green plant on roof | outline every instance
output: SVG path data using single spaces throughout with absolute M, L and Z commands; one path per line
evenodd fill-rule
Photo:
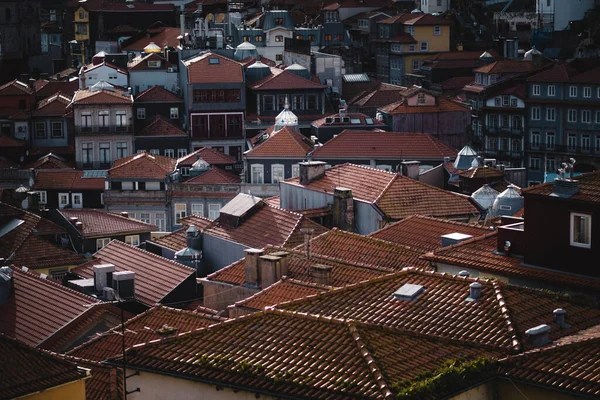
M 495 361 L 485 357 L 480 357 L 472 360 L 449 359 L 445 361 L 440 367 L 433 371 L 429 371 L 418 375 L 412 379 L 399 381 L 392 384 L 392 390 L 397 393 L 397 399 L 402 400 L 412 400 L 443 397 L 460 391 L 486 380 L 495 375 L 497 370 L 497 366 Z
M 259 363 L 251 363 L 245 360 L 243 360 L 236 364 L 235 370 L 240 373 L 247 376 L 257 376 L 263 373 L 265 369 L 263 365 Z

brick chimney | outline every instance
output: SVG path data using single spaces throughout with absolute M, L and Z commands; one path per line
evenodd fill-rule
M 351 189 L 340 187 L 336 187 L 334 190 L 334 198 L 332 210 L 332 218 L 333 226 L 346 231 L 354 231 L 354 224 L 355 220 L 353 196 Z
M 419 180 L 419 175 L 420 161 L 403 161 L 401 164 L 401 173 L 402 175 L 414 180 Z
M 308 161 L 299 163 L 300 181 L 300 185 L 307 185 L 316 180 L 324 176 L 326 168 L 326 163 L 321 161 Z
M 317 264 L 311 266 L 311 273 L 314 283 L 331 286 L 333 281 L 332 278 L 332 274 L 333 266 Z
M 289 257 L 290 253 L 288 252 L 282 251 L 278 251 L 270 254 L 273 256 L 282 258 L 281 259 L 280 263 L 281 269 L 281 276 L 287 276 L 289 272 Z
M 272 255 L 264 255 L 259 257 L 259 278 L 258 287 L 265 288 L 280 280 L 282 275 L 281 274 L 281 262 L 282 258 Z
M 264 254 L 263 250 L 250 248 L 245 250 L 244 249 L 245 270 L 245 285 L 248 286 L 257 287 L 260 278 L 259 271 L 259 257 Z

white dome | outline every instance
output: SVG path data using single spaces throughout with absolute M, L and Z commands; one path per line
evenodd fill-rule
M 143 51 L 146 53 L 159 53 L 163 50 L 160 47 L 153 42 L 150 42 L 147 46 L 143 48 Z
M 197 170 L 206 170 L 210 169 L 210 164 L 203 160 L 203 159 L 200 158 L 192 164 L 192 169 Z
M 297 127 L 298 123 L 298 118 L 293 112 L 289 110 L 289 103 L 286 97 L 286 103 L 283 111 L 276 116 L 275 123 L 275 132 L 282 128 L 286 126 Z
M 525 52 L 524 56 L 524 60 L 532 60 L 534 55 L 542 55 L 542 53 L 533 46 L 529 51 Z
M 250 69 L 255 69 L 264 68 L 268 69 L 270 68 L 269 66 L 265 64 L 260 61 L 256 61 L 256 62 L 252 64 L 247 68 Z
M 236 49 L 243 50 L 256 50 L 256 46 L 249 42 L 244 42 L 242 43 L 236 47 Z
M 299 64 L 295 63 L 285 68 L 285 70 L 306 70 L 306 68 Z

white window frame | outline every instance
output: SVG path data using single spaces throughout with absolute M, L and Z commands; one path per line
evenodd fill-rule
M 202 216 L 203 218 L 204 214 L 204 204 L 202 203 L 192 203 L 191 206 L 191 215 Z
M 291 168 L 291 172 L 292 176 L 290 177 L 294 178 L 299 177 L 300 173 L 300 168 L 299 164 L 293 164 Z
M 158 228 L 159 231 L 162 232 L 166 231 L 166 218 L 165 213 L 156 213 L 155 216 L 155 224 Z
M 150 224 L 151 222 L 151 214 L 148 212 L 140 212 L 140 215 L 139 220 L 142 222 Z
M 429 50 L 428 45 L 428 41 L 420 41 L 419 46 L 420 51 L 423 52 L 427 52 Z
M 209 203 L 208 206 L 208 218 L 214 220 L 218 218 L 220 213 L 221 204 L 219 203 Z
M 170 110 L 170 119 L 179 119 L 179 109 L 176 107 L 171 107 Z
M 581 121 L 582 123 L 591 124 L 592 121 L 591 112 L 590 110 L 582 110 L 581 113 Z
M 157 191 L 161 190 L 160 183 L 162 182 L 155 181 L 153 182 L 146 182 L 145 186 L 145 190 L 148 191 Z
M 592 215 L 588 214 L 579 213 L 571 212 L 570 217 L 570 245 L 574 247 L 587 248 L 591 248 L 591 244 L 592 236 L 591 238 Z M 574 227 L 575 217 L 582 217 L 587 221 L 585 229 L 586 229 L 586 235 L 589 239 L 589 243 L 584 243 L 575 241 L 574 233 L 575 235 Z
M 179 220 L 186 217 L 187 215 L 187 204 L 185 203 L 175 203 L 174 206 L 174 212 L 175 224 L 179 224 Z
M 47 204 L 47 192 L 45 191 L 39 191 L 35 192 L 39 195 L 39 198 L 38 203 L 41 204 Z
M 138 235 L 128 235 L 126 236 L 125 237 L 125 243 L 132 246 L 136 246 L 136 247 L 140 245 L 140 236 Z
M 58 196 L 58 201 L 59 209 L 63 209 L 64 208 L 70 204 L 69 202 L 70 198 L 69 193 L 59 193 Z M 66 203 L 61 201 L 61 197 L 64 196 L 66 199 Z
M 435 25 L 433 29 L 433 32 L 434 36 L 441 36 L 442 34 L 442 27 L 438 25 Z
M 158 149 L 150 149 L 149 153 L 152 155 L 160 155 L 160 150 Z
M 556 119 L 556 109 L 554 108 L 547 108 L 546 111 L 546 120 L 549 121 L 555 121 Z
M 262 164 L 251 164 L 250 169 L 250 173 L 251 183 L 254 184 L 264 184 L 264 165 Z M 255 179 L 255 169 L 260 175 L 260 179 Z
M 72 208 L 77 209 L 83 208 L 83 197 L 82 193 L 72 193 L 71 196 L 71 200 Z M 79 201 L 77 204 L 76 199 L 79 199 Z
M 136 116 L 138 120 L 145 120 L 146 118 L 146 109 L 144 108 L 138 108 L 136 112 Z
M 540 107 L 532 107 L 531 110 L 531 119 L 534 120 L 540 120 L 541 118 L 541 111 Z
M 534 96 L 539 96 L 541 92 L 539 84 L 534 84 L 533 87 L 532 91 Z
M 416 44 L 412 44 L 412 43 L 408 45 L 408 51 L 411 52 L 415 52 L 416 50 Z
M 572 123 L 576 123 L 577 121 L 577 110 L 573 109 L 569 109 L 567 112 L 567 122 Z M 570 117 L 574 116 L 574 118 L 572 118 Z
M 282 164 L 272 164 L 271 167 L 271 183 L 274 184 L 280 184 L 278 183 L 285 179 L 285 166 Z M 277 173 L 278 177 L 274 176 L 276 171 L 277 171 Z
M 577 86 L 569 86 L 569 97 L 577 97 Z
M 547 96 L 552 97 L 554 97 L 556 94 L 556 89 L 555 85 L 548 85 L 547 90 Z
M 416 59 L 418 60 L 413 60 L 412 65 L 412 70 L 415 71 L 419 71 L 421 65 L 420 60 Z
M 100 239 L 96 239 L 96 249 L 97 251 L 106 246 L 110 243 L 111 239 L 112 238 L 98 238 Z
M 583 97 L 586 98 L 591 98 L 592 92 L 592 88 L 588 86 L 587 86 L 583 88 Z
M 182 158 L 186 156 L 187 154 L 187 149 L 177 149 L 177 158 Z
M 175 156 L 175 154 L 174 149 L 165 149 L 164 152 L 164 156 L 167 157 L 174 158 Z

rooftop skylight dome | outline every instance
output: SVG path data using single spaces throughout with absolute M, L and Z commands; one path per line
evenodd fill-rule
M 296 130 L 298 126 L 298 118 L 293 112 L 289 110 L 289 103 L 286 97 L 286 102 L 283 110 L 277 116 L 275 120 L 275 132 L 287 126 L 291 127 Z
M 115 89 L 113 85 L 105 81 L 100 81 L 90 87 L 90 92 L 94 92 L 102 90 L 114 91 Z
M 256 46 L 249 42 L 244 42 L 236 47 L 234 54 L 234 58 L 237 62 L 245 59 L 251 57 L 255 59 L 259 59 L 259 57 Z
M 524 199 L 520 194 L 515 186 L 511 184 L 512 185 L 508 185 L 507 189 L 500 194 L 496 199 L 493 204 L 492 209 L 492 216 L 510 216 L 515 214 L 523 208 L 524 204 Z
M 454 168 L 464 170 L 471 168 L 473 161 L 477 159 L 477 152 L 470 147 L 471 146 L 466 145 L 461 149 L 456 158 L 454 162 Z
M 143 52 L 148 53 L 161 53 L 162 51 L 162 49 L 157 45 L 153 42 L 150 42 L 147 46 L 143 48 Z
M 471 198 L 477 202 L 482 208 L 486 210 L 491 208 L 499 194 L 499 192 L 494 189 L 487 184 L 485 184 L 480 188 L 471 194 Z

